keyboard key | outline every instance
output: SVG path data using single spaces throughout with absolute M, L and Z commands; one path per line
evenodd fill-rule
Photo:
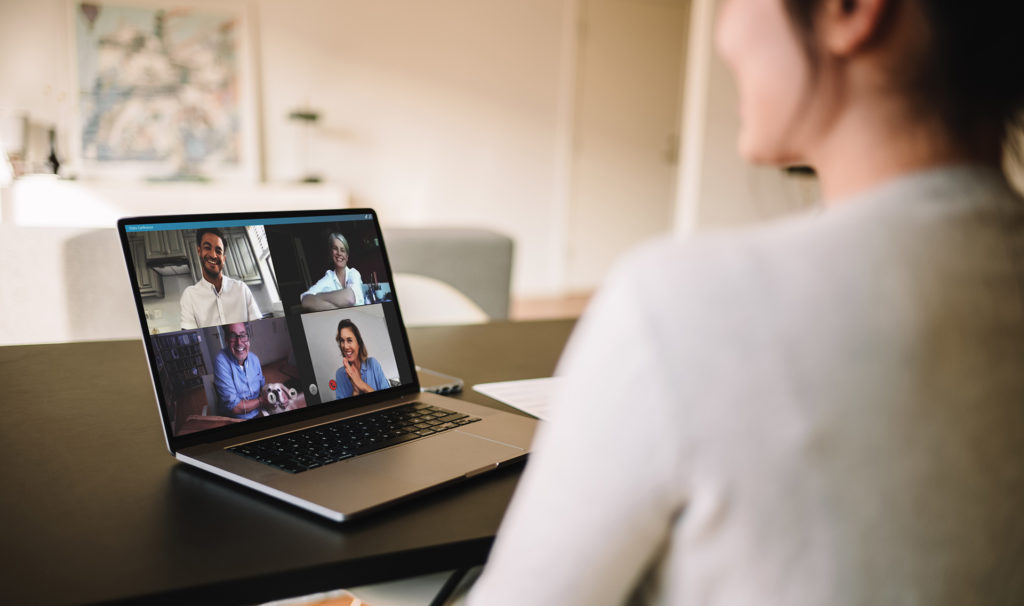
M 234 447 L 229 450 L 258 462 L 276 467 L 290 473 L 298 473 L 363 454 L 451 429 L 479 420 L 466 415 L 423 403 L 413 403 L 352 419 L 346 419 Z
M 380 446 L 381 448 L 395 445 L 403 443 L 412 440 L 416 439 L 418 436 L 412 433 L 407 433 L 401 436 L 396 436 L 382 442 Z
M 454 420 L 468 417 L 468 415 L 455 413 L 451 413 L 437 419 L 438 420 L 444 422 L 449 422 Z

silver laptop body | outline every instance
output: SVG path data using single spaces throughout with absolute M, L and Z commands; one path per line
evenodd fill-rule
M 537 420 L 436 394 L 421 392 L 377 218 L 371 209 L 121 218 L 118 228 L 144 335 L 143 339 L 167 446 L 176 459 L 336 521 L 344 521 L 391 503 L 519 461 L 527 455 Z M 431 405 L 478 421 L 328 464 L 295 471 L 264 463 L 230 449 L 269 438 L 400 407 L 414 402 Z M 365 357 L 354 381 L 344 371 L 349 362 L 359 367 L 359 352 Z M 337 307 L 321 303 L 343 293 L 350 298 Z M 220 292 L 213 284 L 219 278 Z

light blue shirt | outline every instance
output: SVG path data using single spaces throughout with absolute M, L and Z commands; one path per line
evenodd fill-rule
M 391 386 L 384 374 L 381 366 L 375 358 L 370 357 L 362 363 L 360 370 L 360 375 L 362 380 L 367 383 L 374 391 L 387 388 Z M 343 365 L 336 372 L 336 385 L 335 394 L 338 399 L 349 397 L 353 394 L 353 386 Z
M 238 418 L 251 419 L 259 414 L 259 408 L 240 415 L 230 412 L 240 401 L 258 398 L 265 381 L 259 358 L 250 351 L 241 366 L 227 348 L 220 351 L 215 362 L 215 389 L 218 397 L 217 408 L 221 415 Z

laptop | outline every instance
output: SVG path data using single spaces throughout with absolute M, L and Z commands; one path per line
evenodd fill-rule
M 334 210 L 136 217 L 118 220 L 118 229 L 144 336 L 143 340 L 167 447 L 176 459 L 335 521 L 345 521 L 412 496 L 520 461 L 527 456 L 537 420 L 421 390 L 376 213 L 368 209 Z

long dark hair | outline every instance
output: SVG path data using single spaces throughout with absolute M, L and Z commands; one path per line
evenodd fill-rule
M 1024 98 L 1024 35 L 1020 31 L 1024 18 L 1024 4 L 1019 0 L 893 0 L 884 18 L 891 17 L 896 1 L 917 2 L 928 23 L 932 43 L 903 80 L 906 92 L 921 109 L 936 111 L 954 137 L 965 144 L 975 141 L 979 135 L 997 135 L 1003 142 L 1012 128 L 1020 124 Z M 790 21 L 809 63 L 812 77 L 816 75 L 819 62 L 815 24 L 822 0 L 782 0 Z
M 359 357 L 360 363 L 365 362 L 368 356 L 364 343 L 359 330 L 353 322 L 349 319 L 342 319 L 338 325 L 336 336 L 336 340 L 338 343 L 340 352 L 340 333 L 343 328 L 349 328 L 353 333 L 359 347 Z

